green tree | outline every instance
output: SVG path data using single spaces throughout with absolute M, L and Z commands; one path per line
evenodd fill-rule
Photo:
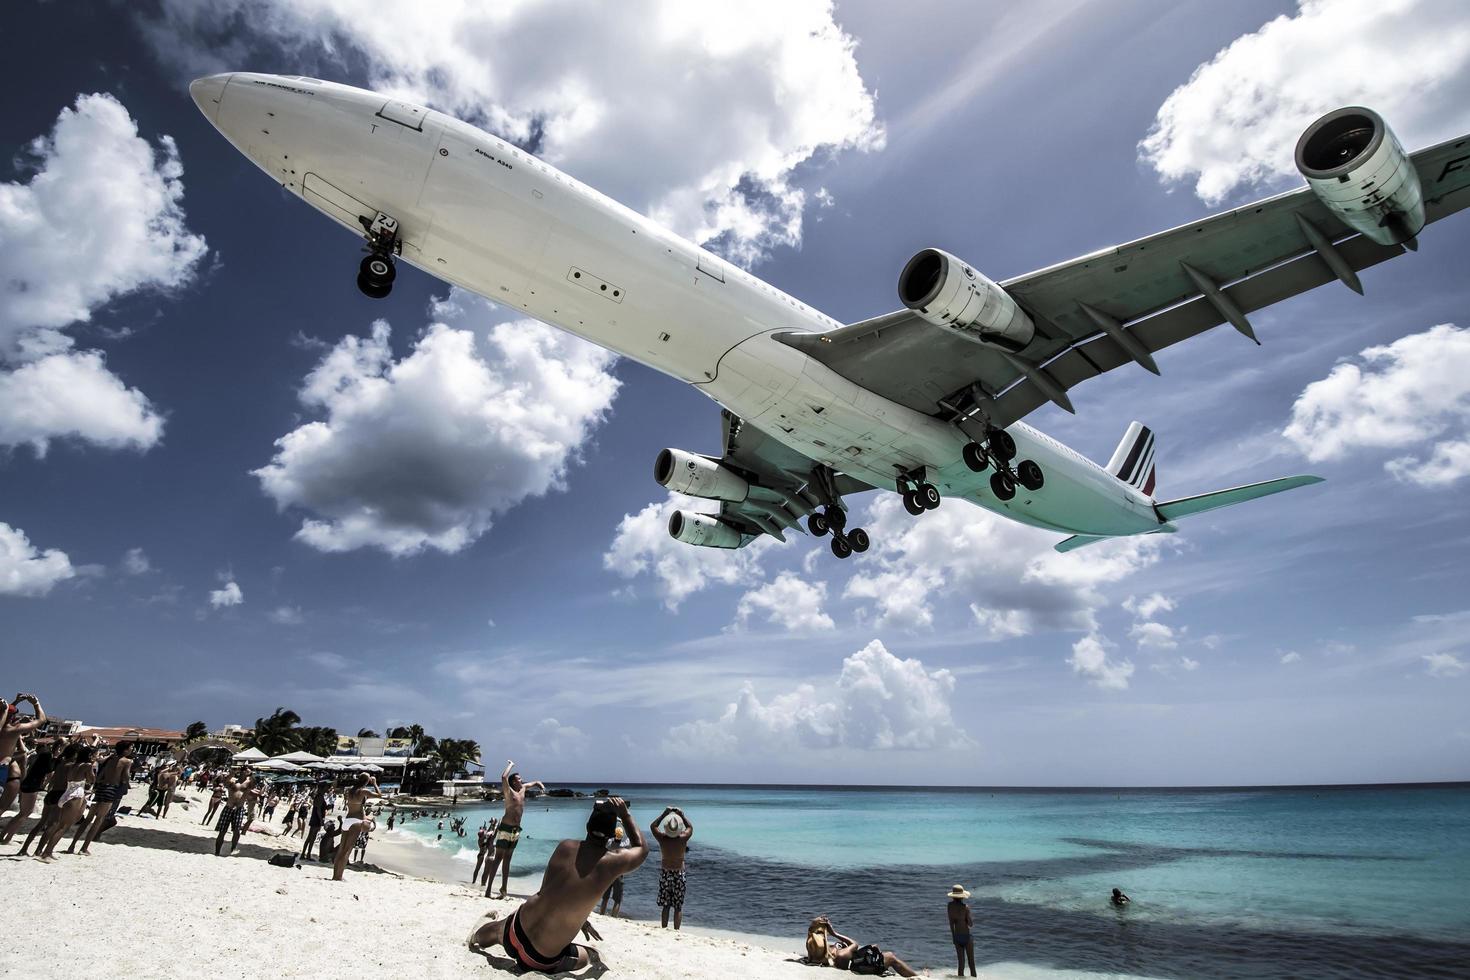
M 207 725 L 202 721 L 195 721 L 188 725 L 184 733 L 185 741 L 190 741 L 204 737 L 209 733 Z
M 379 737 L 378 733 L 372 729 L 364 728 L 357 733 L 357 737 L 362 738 L 375 738 Z
M 457 778 L 465 773 L 469 762 L 479 762 L 480 750 L 478 745 L 474 740 L 446 739 L 438 740 L 431 757 L 442 778 L 447 779 Z
M 272 715 L 266 718 L 257 718 L 254 729 L 247 734 L 246 740 L 249 744 L 270 756 L 274 756 L 290 752 L 300 747 L 301 732 L 297 727 L 302 719 L 295 712 L 279 706 Z
M 337 731 L 332 727 L 310 726 L 299 729 L 301 748 L 306 751 L 319 756 L 330 757 L 335 753 L 337 744 Z

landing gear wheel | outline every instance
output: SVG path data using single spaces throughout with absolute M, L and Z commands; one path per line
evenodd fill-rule
M 370 298 L 381 299 L 387 296 L 391 291 L 391 285 L 382 285 L 376 284 L 360 274 L 357 278 L 357 286 L 362 293 Z
M 970 469 L 975 472 L 982 472 L 988 468 L 989 460 L 984 447 L 971 441 L 964 446 L 962 453 L 963 460 Z
M 1044 484 L 1044 477 L 1041 469 L 1038 464 L 1031 460 L 1023 460 L 1016 466 L 1016 477 L 1018 482 L 1027 489 L 1034 492 L 1040 490 Z
M 360 274 L 374 284 L 386 286 L 391 286 L 396 277 L 396 268 L 391 259 L 386 256 L 375 253 L 365 257 L 360 264 Z
M 807 521 L 807 526 L 810 533 L 817 537 L 825 536 L 831 529 L 826 517 L 821 514 L 812 514 Z
M 926 508 L 920 500 L 915 492 L 911 491 L 907 491 L 903 493 L 903 504 L 906 511 L 913 516 L 920 516 L 925 512 Z
M 831 543 L 831 549 L 833 553 L 837 558 L 842 559 L 848 558 L 853 552 L 853 548 L 845 538 L 835 536 Z
M 829 507 L 824 510 L 823 515 L 829 527 L 834 530 L 840 532 L 846 525 L 847 516 L 845 511 L 839 507 Z
M 991 475 L 990 482 L 992 490 L 997 498 L 1003 501 L 1008 501 L 1014 498 L 1016 491 L 1016 484 L 1009 474 L 1004 472 L 998 472 Z
M 858 553 L 863 553 L 867 551 L 870 545 L 870 540 L 866 531 L 861 528 L 854 528 L 846 534 L 847 541 L 853 552 Z
M 917 500 L 925 510 L 932 510 L 937 509 L 941 501 L 941 494 L 934 485 L 929 483 L 919 485 L 916 496 Z
M 1002 462 L 1008 462 L 1014 458 L 1016 453 L 1016 444 L 1009 433 L 1001 429 L 994 429 L 990 431 L 988 441 L 990 454 Z

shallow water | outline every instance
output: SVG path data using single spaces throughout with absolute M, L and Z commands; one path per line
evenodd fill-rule
M 690 853 L 688 919 L 721 928 L 791 938 L 795 949 L 812 914 L 829 913 L 843 932 L 890 947 L 921 965 L 953 968 L 944 915 L 944 892 L 957 881 L 973 891 L 977 963 L 1006 961 L 1053 968 L 1162 976 L 1470 976 L 1470 785 L 1449 786 L 1212 790 L 1002 790 L 619 786 L 644 828 L 667 803 L 682 806 L 697 827 Z M 529 805 L 515 869 L 540 871 L 557 839 L 581 836 L 590 801 L 541 800 Z M 478 823 L 499 813 L 498 806 L 458 806 L 472 833 L 434 843 L 435 821 L 410 822 L 407 832 L 472 864 Z M 624 913 L 655 919 L 656 872 L 652 862 L 628 881 Z M 1134 897 L 1131 907 L 1118 913 L 1105 900 L 1115 885 Z

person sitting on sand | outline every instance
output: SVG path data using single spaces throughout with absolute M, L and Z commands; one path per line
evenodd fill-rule
M 583 840 L 564 839 L 557 846 L 545 869 L 540 890 L 504 919 L 497 919 L 492 912 L 479 922 L 469 936 L 468 945 L 476 950 L 501 944 L 523 970 L 546 973 L 580 970 L 591 962 L 590 948 L 573 943 L 579 933 L 588 940 L 601 938 L 588 919 L 600 896 L 616 877 L 634 872 L 647 859 L 648 851 L 625 801 L 616 797 L 594 803 Z M 630 840 L 626 848 L 610 851 L 608 844 L 620 822 Z
M 653 822 L 650 829 L 660 846 L 661 862 L 657 901 L 661 908 L 661 926 L 667 928 L 672 909 L 675 931 L 680 930 L 682 922 L 682 909 L 686 895 L 686 878 L 685 863 L 689 841 L 693 833 L 692 824 L 680 808 L 670 806 Z
M 370 773 L 359 773 L 353 785 L 343 794 L 348 810 L 342 822 L 341 840 L 338 844 L 334 864 L 333 880 L 342 881 L 349 858 L 359 836 L 370 830 L 370 823 L 365 812 L 367 800 L 382 797 L 376 780 Z
M 100 767 L 95 780 L 95 799 L 92 809 L 84 822 L 78 825 L 76 833 L 66 853 L 73 853 L 79 840 L 85 836 L 80 850 L 83 855 L 89 854 L 89 847 L 101 831 L 104 821 L 111 815 L 127 790 L 131 776 L 133 752 L 136 744 L 130 741 L 120 741 L 115 744 L 113 755 Z
M 502 868 L 501 888 L 498 898 L 507 898 L 511 860 L 522 830 L 521 823 L 524 813 L 526 790 L 532 786 L 540 786 L 544 791 L 544 784 L 539 781 L 524 784 L 519 773 L 513 771 L 514 765 L 513 760 L 508 760 L 501 777 L 504 812 L 494 836 L 494 852 L 491 860 L 485 871 L 486 897 L 492 897 L 496 868 Z
M 892 969 L 904 978 L 919 976 L 910 966 L 890 951 L 883 951 L 876 945 L 858 943 L 855 939 L 838 933 L 827 916 L 820 916 L 810 922 L 807 937 L 807 962 L 815 965 L 830 966 L 842 971 L 872 975 L 880 974 L 887 969 Z
M 254 790 L 253 778 L 245 774 L 245 769 L 241 767 L 231 776 L 224 780 L 225 800 L 218 817 L 215 850 L 216 856 L 220 856 L 226 830 L 232 831 L 230 854 L 234 853 L 246 821 L 246 800 Z
M 21 737 L 37 730 L 46 722 L 47 716 L 34 695 L 17 693 L 13 703 L 0 702 L 0 813 L 4 813 L 21 792 L 20 782 L 11 780 L 11 764 L 19 749 Z M 19 713 L 19 706 L 22 701 L 29 701 L 33 710 L 32 717 L 26 718 Z
M 1112 890 L 1110 901 L 1113 906 L 1118 907 L 1123 907 L 1130 903 L 1131 899 L 1119 889 L 1115 887 Z
M 971 976 L 976 976 L 973 940 L 973 919 L 971 909 L 964 901 L 972 894 L 961 885 L 955 884 L 948 894 L 947 917 L 957 958 L 957 976 L 964 976 L 966 956 L 968 960 Z

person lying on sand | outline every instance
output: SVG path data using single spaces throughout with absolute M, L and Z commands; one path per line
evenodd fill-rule
M 590 964 L 589 948 L 572 942 L 579 933 L 586 939 L 601 939 L 588 920 L 601 895 L 617 877 L 633 872 L 645 862 L 649 852 L 624 800 L 614 797 L 594 804 L 584 840 L 561 840 L 547 865 L 540 890 L 503 920 L 490 915 L 479 921 L 466 942 L 474 950 L 501 944 L 523 970 L 546 973 L 578 970 Z M 611 851 L 607 846 L 620 822 L 628 837 L 627 846 Z
M 884 951 L 874 944 L 861 944 L 854 939 L 837 932 L 826 915 L 812 920 L 809 925 L 806 944 L 808 962 L 858 974 L 877 975 L 890 968 L 903 977 L 919 976 L 910 966 L 891 951 Z

